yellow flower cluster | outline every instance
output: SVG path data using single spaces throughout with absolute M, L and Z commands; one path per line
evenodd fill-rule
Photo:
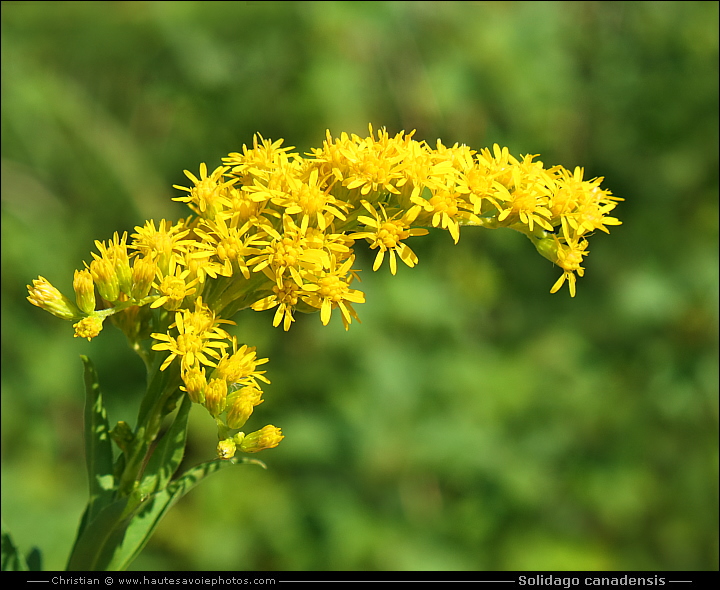
M 563 270 L 551 290 L 555 292 L 567 281 L 573 297 L 591 233 L 621 223 L 609 214 L 620 199 L 600 187 L 602 179 L 584 180 L 582 168 L 546 167 L 529 154 L 518 159 L 497 145 L 477 152 L 464 145 L 445 146 L 439 140 L 435 148 L 402 132 L 392 137 L 383 129 L 374 134 L 372 127 L 367 138 L 343 133 L 335 139 L 328 131 L 324 144 L 303 157 L 281 144 L 255 136 L 252 146 L 230 155 L 212 173 L 201 163 L 199 177 L 185 170 L 191 187 L 174 187 L 184 193 L 175 200 L 187 203 L 193 214 L 175 223 L 149 220 L 129 237 L 116 234 L 107 244 L 99 241 L 92 262 L 75 275 L 76 306 L 40 276 L 30 288 L 30 302 L 62 318 L 75 320 L 76 336 L 91 339 L 99 333 L 104 319 L 110 315 L 139 351 L 139 342 L 152 338 L 151 354 L 167 352 L 160 369 L 179 363 L 182 387 L 193 402 L 204 405 L 219 424 L 221 442 L 217 450 L 221 457 L 231 457 L 236 449 L 249 452 L 277 446 L 283 435 L 272 425 L 254 433 L 228 436 L 228 430 L 241 428 L 263 396 L 257 381 L 267 381 L 257 367 L 268 360 L 256 358 L 255 349 L 242 346 L 222 328 L 238 310 L 250 308 L 257 311 L 275 309 L 272 325 L 290 329 L 297 312 L 319 311 L 322 323 L 326 325 L 337 308 L 346 330 L 357 315 L 353 305 L 364 302 L 364 294 L 352 286 L 357 273 L 353 248 L 356 241 L 365 241 L 377 252 L 372 269 L 377 271 L 387 258 L 391 273 L 396 274 L 398 258 L 410 268 L 419 262 L 407 239 L 427 234 L 430 227 L 446 229 L 457 244 L 461 225 L 514 229 L 527 235 L 539 252 Z

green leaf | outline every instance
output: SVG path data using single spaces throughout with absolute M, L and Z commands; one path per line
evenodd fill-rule
M 227 466 L 236 464 L 236 461 L 214 460 L 189 469 L 182 476 L 140 502 L 131 515 L 125 515 L 127 500 L 121 499 L 104 508 L 94 521 L 90 523 L 77 543 L 68 565 L 68 570 L 107 571 L 123 571 L 137 556 L 147 543 L 167 511 L 194 486 L 207 476 Z M 259 461 L 248 459 L 242 463 L 253 463 L 264 465 Z
M 67 567 L 67 571 L 101 571 L 105 569 L 102 558 L 107 549 L 107 545 L 114 532 L 122 522 L 122 518 L 127 502 L 127 498 L 121 498 L 103 508 L 92 521 L 88 519 L 83 531 L 79 533 L 69 559 Z
M 89 498 L 87 514 L 83 518 L 83 524 L 91 522 L 100 511 L 113 501 L 116 485 L 114 473 L 112 445 L 109 426 L 106 411 L 104 407 L 97 374 L 93 365 L 89 358 L 85 356 L 81 356 L 84 366 L 84 378 L 86 394 L 84 417 L 86 463 L 89 487 Z M 82 532 L 82 524 L 79 536 Z
M 110 550 L 106 555 L 107 562 L 106 571 L 123 571 L 134 560 L 147 543 L 165 514 L 174 502 L 172 493 L 166 488 L 153 494 L 143 502 L 136 513 L 130 518 L 125 521 L 124 526 L 115 530 L 108 546 Z
M 143 462 L 147 459 L 149 451 L 160 430 L 164 418 L 174 410 L 174 406 L 181 392 L 178 388 L 180 382 L 179 367 L 171 365 L 165 372 L 159 370 L 160 363 L 158 359 L 155 367 L 150 372 L 148 387 L 140 407 L 135 435 L 135 439 L 125 454 L 125 466 L 118 485 L 118 494 L 129 495 L 137 491 L 137 481 L 143 468 Z
M 185 395 L 170 428 L 157 445 L 145 468 L 145 476 L 140 484 L 126 497 L 115 500 L 116 485 L 113 468 L 111 440 L 107 418 L 103 405 L 96 372 L 88 358 L 82 357 L 85 364 L 86 404 L 85 416 L 87 465 L 90 484 L 90 500 L 82 520 L 79 533 L 68 564 L 68 570 L 124 570 L 144 547 L 168 510 L 202 479 L 228 465 L 237 464 L 236 460 L 215 460 L 193 467 L 171 482 L 171 478 L 180 465 L 184 454 L 189 414 L 193 402 Z M 141 419 L 149 416 L 150 408 L 161 403 L 161 395 L 168 382 L 168 375 L 156 375 L 152 379 L 140 415 Z M 147 444 L 139 445 L 133 452 L 138 455 Z M 264 466 L 261 462 L 247 459 L 243 463 L 256 463 Z M 139 428 L 136 436 L 143 438 Z
M 156 528 L 169 509 L 205 477 L 227 466 L 237 464 L 234 460 L 213 460 L 199 465 L 188 470 L 166 487 L 151 495 L 148 499 L 144 501 L 140 508 L 123 529 L 117 531 L 112 541 L 117 544 L 117 549 L 107 565 L 108 570 L 124 570 L 137 556 L 147 543 Z M 261 462 L 249 459 L 242 463 L 255 463 L 264 466 Z
M 160 371 L 162 359 L 158 357 L 152 370 L 149 379 L 146 393 L 142 400 L 138 415 L 138 426 L 146 423 L 149 417 L 158 411 L 157 405 L 161 400 L 169 384 L 177 380 L 179 376 L 179 363 L 173 363 L 164 371 Z
M 42 553 L 38 547 L 33 547 L 28 554 L 26 559 L 28 566 L 29 570 L 34 571 L 42 571 Z
M 104 406 L 97 373 L 91 360 L 85 356 L 80 356 L 84 366 L 85 399 L 84 426 L 86 465 L 89 489 L 89 500 L 82 518 L 68 564 L 68 569 L 83 570 L 91 570 L 93 558 L 103 534 L 103 526 L 108 533 L 121 514 L 127 500 L 123 499 L 113 503 L 116 489 L 116 480 L 114 472 L 112 444 L 106 410 Z
M 180 464 L 184 455 L 187 433 L 189 413 L 192 406 L 192 403 L 188 396 L 184 396 L 182 403 L 169 430 L 165 434 L 155 449 L 145 469 L 145 474 L 140 487 L 142 493 L 150 494 L 159 489 L 165 488 Z
M 14 543 L 10 534 L 6 529 L 3 522 L 1 536 L 1 571 L 27 571 L 29 568 L 25 560 L 20 553 Z

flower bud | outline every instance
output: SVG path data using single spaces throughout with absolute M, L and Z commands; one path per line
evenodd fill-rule
M 135 300 L 139 300 L 145 298 L 149 292 L 156 274 L 157 267 L 154 261 L 149 257 L 135 258 L 132 270 L 132 278 L 131 297 Z
M 120 290 L 130 296 L 132 285 L 132 273 L 126 248 L 124 243 L 116 246 L 113 251 L 114 257 L 114 268 Z
M 281 429 L 271 425 L 267 425 L 260 430 L 251 433 L 245 436 L 240 444 L 240 450 L 247 453 L 254 453 L 266 449 L 276 447 L 284 437 L 282 434 Z
M 187 392 L 190 399 L 193 403 L 198 403 L 200 404 L 205 402 L 205 391 L 207 384 L 204 369 L 200 369 L 196 367 L 192 367 L 184 373 L 183 378 L 185 385 L 183 389 Z
M 110 435 L 113 440 L 122 451 L 126 452 L 134 439 L 134 434 L 131 427 L 124 421 L 118 421 L 115 427 L 110 431 Z
M 232 438 L 228 438 L 219 442 L 217 446 L 217 454 L 219 458 L 224 459 L 229 459 L 235 456 L 236 450 L 236 445 Z
M 33 280 L 33 286 L 27 285 L 29 295 L 27 298 L 29 302 L 62 319 L 71 320 L 80 318 L 82 314 L 75 304 L 66 297 L 48 281 L 43 277 Z
M 211 379 L 205 389 L 205 399 L 204 404 L 205 406 L 213 417 L 217 417 L 225 410 L 227 397 L 227 382 L 222 379 Z
M 556 264 L 558 263 L 558 252 L 559 242 L 555 236 L 550 236 L 552 237 L 539 239 L 534 242 L 537 251 L 545 258 Z
M 236 429 L 242 428 L 245 423 L 253 412 L 253 408 L 263 402 L 262 397 L 262 390 L 253 386 L 248 386 L 242 388 L 228 397 L 227 410 L 227 424 L 229 428 Z
M 76 270 L 74 275 L 73 286 L 76 296 L 76 301 L 79 308 L 88 315 L 95 311 L 95 289 L 93 279 L 91 273 L 86 269 L 84 270 Z
M 109 302 L 114 302 L 118 300 L 120 292 L 118 279 L 112 263 L 104 258 L 96 258 L 90 264 L 90 272 L 97 286 L 98 291 L 102 298 Z

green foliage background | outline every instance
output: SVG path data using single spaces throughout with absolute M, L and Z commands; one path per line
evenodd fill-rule
M 69 294 L 73 275 L 99 240 L 156 218 L 184 215 L 171 184 L 186 184 L 181 170 L 218 165 L 222 156 L 250 142 L 255 131 L 304 150 L 320 144 L 327 129 L 365 134 L 368 122 L 391 131 L 417 129 L 418 139 L 463 142 L 477 149 L 499 143 L 515 154 L 540 153 L 545 164 L 580 165 L 626 201 L 615 210 L 625 225 L 594 237 L 577 298 L 547 292 L 559 274 L 520 234 L 466 228 L 457 247 L 444 231 L 412 242 L 421 262 L 414 270 L 372 273 L 370 254 L 359 255 L 367 303 L 357 307 L 363 322 L 345 333 L 339 320 L 324 329 L 317 316 L 301 316 L 288 334 L 271 327 L 272 312 L 239 314 L 239 340 L 257 346 L 273 379 L 251 425 L 278 424 L 287 436 L 279 448 L 262 454 L 269 471 L 247 466 L 221 471 L 185 498 L 170 514 L 133 568 L 248 570 L 718 569 L 718 3 L 705 2 L 2 2 L 2 514 L 21 549 L 41 546 L 47 569 L 63 568 L 85 500 L 80 353 L 95 359 L 112 419 L 133 421 L 144 372 L 118 332 L 109 328 L 91 343 L 72 338 L 72 327 L 25 302 L 25 286 L 40 273 Z M 206 412 L 194 410 L 188 462 L 213 456 L 215 428 Z

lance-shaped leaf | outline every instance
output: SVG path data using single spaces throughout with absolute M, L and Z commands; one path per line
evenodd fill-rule
M 146 467 L 140 489 L 143 494 L 151 494 L 157 490 L 165 488 L 178 468 L 184 455 L 187 433 L 189 413 L 192 405 L 191 401 L 186 394 L 171 426 L 157 445 Z
M 89 499 L 87 511 L 83 518 L 79 535 L 82 534 L 82 528 L 92 521 L 103 508 L 113 501 L 115 490 L 115 478 L 113 474 L 113 455 L 107 415 L 104 407 L 97 374 L 93 365 L 89 358 L 85 356 L 81 356 L 84 366 L 84 377 L 86 397 L 84 414 L 85 446 L 86 461 L 89 489 Z
M 89 490 L 89 500 L 82 518 L 68 564 L 69 570 L 92 570 L 98 547 L 116 524 L 128 500 L 123 499 L 113 503 L 116 487 L 110 431 L 96 370 L 88 357 L 81 356 L 84 366 L 85 399 L 84 422 L 84 429 L 86 464 Z
M 84 529 L 78 536 L 69 559 L 67 567 L 67 571 L 101 571 L 105 569 L 103 557 L 107 550 L 108 543 L 114 532 L 123 523 L 122 518 L 127 502 L 127 498 L 122 498 L 102 508 L 94 519 L 88 520 Z
M 186 471 L 178 478 L 146 499 L 134 515 L 124 523 L 123 527 L 116 530 L 112 538 L 108 540 L 107 548 L 115 548 L 112 555 L 107 554 L 103 557 L 103 561 L 107 558 L 106 570 L 111 571 L 124 570 L 137 556 L 146 544 L 162 519 L 169 509 L 198 483 L 207 476 L 227 466 L 236 464 L 236 460 L 214 460 L 201 464 Z M 265 467 L 262 462 L 251 459 L 244 459 L 241 463 L 253 463 Z
M 171 366 L 166 372 L 159 371 L 159 362 L 151 374 L 146 393 L 141 403 L 134 440 L 125 454 L 125 463 L 124 472 L 118 485 L 119 493 L 127 496 L 136 490 L 136 481 L 140 474 L 143 461 L 148 457 L 148 452 L 160 429 L 164 417 L 171 412 L 173 404 L 171 399 L 174 393 L 181 393 L 177 389 L 179 382 L 179 368 Z

